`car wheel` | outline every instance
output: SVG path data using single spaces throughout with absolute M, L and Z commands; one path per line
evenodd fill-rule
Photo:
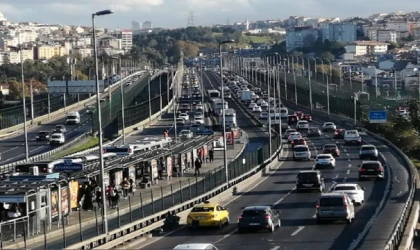
M 225 225 L 229 225 L 230 221 L 230 218 L 228 217 L 226 217 L 226 220 Z
M 351 224 L 353 219 L 352 218 L 348 218 L 346 221 L 347 224 Z
M 281 226 L 281 220 L 279 218 L 278 221 L 277 227 L 280 228 Z
M 317 218 L 316 220 L 316 224 L 320 224 L 318 225 L 323 224 L 324 221 L 321 220 Z
M 244 234 L 245 233 L 245 229 L 243 228 L 238 228 L 238 233 L 240 234 Z
M 218 222 L 218 228 L 222 228 L 223 226 L 223 224 L 221 220 Z

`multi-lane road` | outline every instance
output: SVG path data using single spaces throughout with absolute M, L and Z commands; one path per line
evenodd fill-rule
M 359 146 L 345 146 L 342 140 L 335 140 L 331 133 L 326 133 L 318 138 L 308 138 L 309 144 L 312 150 L 312 155 L 316 155 L 325 143 L 335 143 L 339 145 L 342 154 L 337 160 L 337 165 L 335 169 L 321 170 L 326 182 L 327 189 L 331 188 L 335 183 L 358 183 L 365 188 L 365 202 L 362 206 L 356 207 L 356 218 L 352 224 L 336 223 L 321 225 L 316 225 L 315 214 L 315 201 L 320 193 L 295 193 L 296 174 L 302 170 L 312 170 L 315 162 L 296 162 L 292 160 L 291 151 L 286 149 L 283 161 L 276 163 L 275 170 L 270 172 L 260 184 L 243 193 L 236 194 L 239 198 L 234 198 L 226 205 L 230 212 L 231 224 L 221 230 L 205 229 L 192 232 L 183 228 L 162 237 L 151 240 L 141 245 L 139 249 L 171 249 L 178 244 L 191 243 L 214 243 L 220 250 L 237 249 L 258 249 L 262 250 L 299 249 L 355 249 L 359 242 L 363 245 L 368 244 L 370 249 L 375 249 L 379 246 L 383 246 L 398 218 L 398 214 L 404 204 L 400 201 L 407 195 L 409 186 L 407 182 L 409 178 L 400 158 L 388 147 L 368 136 L 363 136 L 366 143 L 374 144 L 386 159 L 386 178 L 382 181 L 368 181 L 358 182 L 358 166 L 360 162 L 358 155 Z M 237 234 L 236 221 L 244 207 L 254 205 L 270 205 L 280 212 L 283 225 L 273 233 Z M 373 223 L 372 219 L 377 219 L 376 223 L 380 223 L 385 215 L 389 225 L 378 224 L 384 228 L 376 235 L 366 237 Z M 380 214 L 390 206 L 394 208 L 392 216 Z M 212 72 L 207 74 L 213 85 L 218 84 Z M 321 126 L 323 121 L 315 118 L 312 126 Z M 242 122 L 246 122 L 251 125 L 249 120 L 244 116 Z

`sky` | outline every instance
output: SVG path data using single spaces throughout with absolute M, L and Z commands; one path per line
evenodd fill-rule
M 155 27 L 174 28 L 187 26 L 188 14 L 192 11 L 195 17 L 195 25 L 209 26 L 215 24 L 225 24 L 229 18 L 230 23 L 237 22 L 261 20 L 276 19 L 285 19 L 293 15 L 313 17 L 348 17 L 355 16 L 366 17 L 375 13 L 386 13 L 398 11 L 404 11 L 408 12 L 420 10 L 420 0 L 405 0 L 401 1 L 385 0 L 71 0 L 0 0 L 0 12 L 9 20 L 13 22 L 36 22 L 54 24 L 83 25 L 91 26 L 91 13 L 106 9 L 112 9 L 115 13 L 109 16 L 97 17 L 97 26 L 108 28 L 131 28 L 131 21 L 151 21 Z

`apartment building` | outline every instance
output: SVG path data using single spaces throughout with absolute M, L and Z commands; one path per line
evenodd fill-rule
M 322 40 L 339 41 L 345 43 L 347 43 L 352 42 L 357 40 L 357 25 L 352 23 L 346 23 L 343 22 L 339 23 L 322 23 L 320 24 L 320 28 L 322 35 Z
M 90 48 L 82 48 L 78 47 L 80 48 L 74 48 L 71 50 L 71 54 L 73 55 L 77 54 L 79 55 L 83 58 L 92 57 L 93 55 L 93 48 L 89 47 Z
M 348 53 L 354 54 L 354 56 L 361 56 L 372 55 L 383 54 L 387 52 L 388 48 L 388 43 L 373 41 L 356 41 L 349 43 L 345 46 L 347 54 Z
M 393 30 L 396 32 L 408 32 L 409 30 L 409 26 L 408 21 L 404 20 L 391 20 L 386 23 L 386 29 L 389 30 Z
M 318 29 L 313 29 L 315 28 L 304 26 L 306 27 L 295 27 L 287 29 L 286 34 L 286 50 L 289 52 L 296 48 L 303 47 L 309 42 L 316 41 L 318 38 Z
M 42 45 L 37 47 L 36 47 L 34 51 L 34 58 L 38 60 L 48 60 L 55 56 L 63 56 L 68 54 L 68 50 L 64 47 L 66 46 L 56 45 Z
M 34 60 L 34 49 L 32 48 L 28 49 L 27 49 L 20 51 L 14 52 L 16 51 L 9 51 L 4 54 L 4 63 L 7 64 L 16 64 L 20 63 L 21 57 L 22 56 L 22 61 L 30 60 Z
M 125 29 L 127 30 L 116 31 L 112 34 L 113 36 L 114 37 L 121 40 L 121 48 L 125 50 L 128 50 L 132 48 L 133 44 L 133 34 L 132 30 L 131 30 Z
M 420 27 L 416 27 L 418 28 L 413 28 L 412 31 L 412 33 L 411 33 L 414 39 L 420 39 Z
M 383 30 L 377 30 L 377 36 L 376 41 L 381 42 L 397 42 L 397 31 L 395 30 L 387 30 L 381 29 Z

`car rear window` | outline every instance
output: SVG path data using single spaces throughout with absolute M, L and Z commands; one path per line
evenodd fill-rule
M 299 152 L 306 152 L 310 150 L 306 147 L 296 147 L 295 146 L 294 151 Z
M 362 168 L 365 169 L 375 169 L 379 167 L 379 164 L 377 163 L 366 163 L 362 165 Z
M 321 206 L 342 206 L 344 205 L 344 201 L 342 197 L 324 197 L 326 198 L 321 198 L 319 204 Z
M 327 149 L 335 149 L 336 147 L 336 145 L 325 145 L 324 148 Z
M 47 132 L 39 132 L 39 135 L 47 135 L 49 133 Z
M 361 150 L 375 150 L 375 147 L 373 146 L 366 146 L 361 148 L 363 149 Z
M 194 207 L 191 212 L 212 212 L 214 211 L 214 207 Z
M 317 159 L 329 159 L 332 157 L 328 156 L 318 156 Z
M 299 179 L 306 179 L 313 180 L 317 180 L 318 178 L 316 173 L 299 173 L 298 176 Z
M 245 210 L 244 212 L 243 210 L 242 216 L 245 217 L 253 217 L 264 216 L 266 215 L 266 211 L 264 210 Z
M 341 191 L 346 190 L 344 191 L 349 190 L 356 190 L 356 187 L 352 186 L 339 186 L 333 189 L 336 191 Z

